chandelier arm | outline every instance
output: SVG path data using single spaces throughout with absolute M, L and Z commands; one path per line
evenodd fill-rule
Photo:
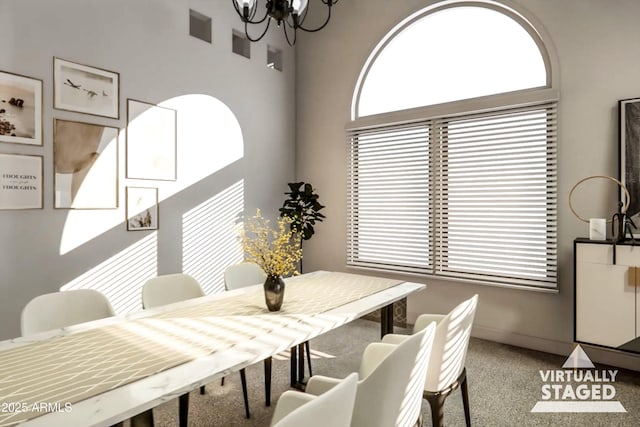
M 294 32 L 293 41 L 290 40 L 289 35 L 287 31 L 287 25 L 283 25 L 283 29 L 285 37 L 286 40 L 289 46 L 294 46 L 296 41 L 297 35 L 296 28 L 292 26 L 291 25 L 291 29 L 292 27 Z
M 293 13 L 291 13 L 287 15 L 282 21 L 285 25 L 291 28 L 293 28 L 296 26 L 290 21 L 293 21 Z
M 248 23 L 253 24 L 259 24 L 263 22 L 269 17 L 268 12 L 268 10 L 265 14 L 260 20 L 256 21 L 254 21 L 252 20 L 256 13 L 256 11 L 254 11 L 253 16 L 252 14 L 251 20 L 248 21 Z
M 271 22 L 271 20 L 268 20 L 266 26 L 264 30 L 260 36 L 256 38 L 253 38 L 249 35 L 248 30 L 248 22 L 245 22 L 245 34 L 248 40 L 252 42 L 256 42 L 262 39 L 268 30 Z
M 233 4 L 234 8 L 239 15 L 242 16 L 241 12 L 240 11 L 238 5 L 235 0 L 231 0 L 232 4 Z
M 265 15 L 259 20 L 254 22 L 254 18 L 257 12 L 257 6 L 246 20 L 244 17 L 244 15 L 242 10 L 240 10 L 235 0 L 231 0 L 237 13 L 243 22 L 251 24 L 259 24 L 265 21 L 268 17 L 268 11 L 269 10 L 265 11 Z
M 327 3 L 328 7 L 328 12 L 327 17 L 324 23 L 320 26 L 319 27 L 314 29 L 310 29 L 303 27 L 301 23 L 299 24 L 297 28 L 306 32 L 316 32 L 322 30 L 328 23 L 331 17 L 331 4 L 335 4 L 335 2 L 331 2 L 333 3 Z
M 248 20 L 244 20 L 244 19 L 241 14 L 241 18 L 245 23 L 254 24 L 259 24 L 263 22 L 269 17 L 268 12 L 269 11 L 265 12 L 265 15 L 260 19 L 256 21 L 253 20 L 254 16 L 255 18 L 256 11 L 255 9 L 251 16 Z
M 295 21 L 293 21 L 293 16 L 291 13 L 287 18 L 282 21 L 290 28 L 295 30 L 295 29 L 299 27 L 299 25 L 297 26 L 295 25 Z

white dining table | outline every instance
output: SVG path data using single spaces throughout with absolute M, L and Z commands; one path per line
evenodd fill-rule
M 261 284 L 129 314 L 86 323 L 30 336 L 0 342 L 0 427 L 18 424 L 30 427 L 73 426 L 110 426 L 139 414 L 215 380 L 328 332 L 378 309 L 382 309 L 381 334 L 393 331 L 392 304 L 427 287 L 423 284 L 391 280 L 363 275 L 320 271 L 286 279 L 285 302 L 280 312 L 269 313 L 264 306 Z M 75 401 L 53 401 L 41 396 L 51 396 L 51 387 L 73 387 L 74 381 L 79 382 L 87 396 Z M 125 332 L 124 339 L 113 339 L 113 343 L 129 346 L 126 367 L 118 371 L 117 366 L 125 364 L 109 358 L 120 351 L 110 349 L 111 338 L 104 340 L 105 330 L 110 334 Z M 105 358 L 103 365 L 97 362 L 84 373 L 84 353 L 87 359 Z M 103 336 L 102 340 L 82 348 L 84 336 L 88 339 Z M 79 347 L 70 362 L 65 360 L 69 352 L 65 346 Z M 93 382 L 109 389 L 95 392 Z M 176 366 L 163 365 L 172 356 Z M 58 371 L 67 372 L 61 380 L 55 378 Z M 75 364 L 69 376 L 67 362 Z M 84 376 L 89 378 L 81 381 L 69 377 Z M 116 366 L 116 371 L 110 374 L 110 365 Z M 62 396 L 74 395 L 62 390 Z M 168 354 L 156 361 L 158 354 Z M 56 358 L 55 351 L 63 352 Z

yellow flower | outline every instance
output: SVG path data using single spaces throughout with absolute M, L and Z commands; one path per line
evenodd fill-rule
M 286 217 L 279 217 L 277 230 L 271 229 L 269 220 L 261 216 L 261 212 L 257 208 L 256 215 L 246 220 L 243 227 L 238 231 L 242 247 L 245 253 L 245 259 L 259 265 L 267 275 L 284 276 L 298 274 L 297 263 L 302 258 L 301 239 L 300 235 L 292 231 L 290 227 L 292 220 Z

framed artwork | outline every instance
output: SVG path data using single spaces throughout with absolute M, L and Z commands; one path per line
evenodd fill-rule
M 175 181 L 177 177 L 176 170 L 176 134 L 177 110 L 135 100 L 127 99 L 127 108 L 126 157 L 127 178 L 138 179 L 160 180 Z
M 119 119 L 119 73 L 75 63 L 54 57 L 54 108 L 59 109 Z
M 73 209 L 109 209 L 118 208 L 118 128 L 80 122 L 54 119 L 54 208 Z
M 158 230 L 158 189 L 146 187 L 126 187 L 126 222 L 128 231 L 149 230 Z
M 0 156 L 0 209 L 5 210 L 34 209 L 43 209 L 43 157 L 38 155 L 3 154 L 3 152 Z
M 634 237 L 640 237 L 640 198 L 636 197 L 640 194 L 640 98 L 619 100 L 619 128 L 620 146 L 619 150 L 620 156 L 620 180 L 628 190 L 631 196 L 627 216 L 636 224 L 637 230 L 630 230 Z M 624 192 L 621 188 L 620 200 L 624 200 Z
M 14 143 L 41 146 L 43 145 L 42 134 L 42 80 L 5 72 L 0 72 L 0 142 Z

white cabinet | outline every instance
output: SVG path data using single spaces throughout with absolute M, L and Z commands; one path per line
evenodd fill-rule
M 614 245 L 604 242 L 592 242 L 580 239 L 575 242 L 575 341 L 640 352 L 640 270 L 640 246 L 615 245 L 615 264 L 614 260 Z

